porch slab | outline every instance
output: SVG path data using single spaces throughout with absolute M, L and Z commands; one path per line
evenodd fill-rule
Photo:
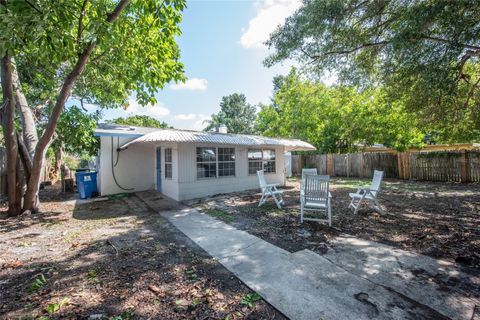
M 480 304 L 475 291 L 470 287 L 466 288 L 448 285 L 443 286 L 424 277 L 415 276 L 420 269 L 439 279 L 448 279 L 454 276 L 467 279 L 473 284 L 477 284 L 478 278 L 466 274 L 452 266 L 428 257 L 411 253 L 373 242 L 367 242 L 355 238 L 341 237 L 334 242 L 333 250 L 322 256 L 308 250 L 292 253 L 288 252 L 244 231 L 239 230 L 212 217 L 187 207 L 176 208 L 175 210 L 161 210 L 155 202 L 154 197 L 139 196 L 153 209 L 158 211 L 176 227 L 233 273 L 242 281 L 290 319 L 469 319 L 476 319 L 475 306 Z

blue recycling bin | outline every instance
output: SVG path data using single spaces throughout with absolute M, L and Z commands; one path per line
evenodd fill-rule
M 75 173 L 77 188 L 78 191 L 81 199 L 91 198 L 94 193 L 98 193 L 97 184 L 97 173 L 96 171 L 90 172 L 86 172 L 80 171 L 82 172 L 77 172 Z

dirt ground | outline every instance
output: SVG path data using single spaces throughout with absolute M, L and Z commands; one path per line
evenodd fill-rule
M 65 199 L 51 192 L 43 195 L 42 213 L 7 219 L 3 211 L 0 216 L 0 319 L 112 319 L 116 320 L 135 319 L 285 319 L 279 313 L 246 287 L 234 276 L 156 213 L 149 210 L 139 198 L 132 196 L 78 205 L 73 202 L 60 201 Z
M 258 190 L 215 197 L 194 203 L 196 207 L 237 227 L 292 252 L 304 249 L 309 249 L 321 254 L 328 250 L 329 239 L 341 233 L 345 233 L 367 239 L 381 242 L 434 257 L 452 260 L 476 273 L 480 271 L 480 184 L 464 184 L 409 182 L 397 180 L 383 182 L 383 190 L 379 196 L 380 202 L 386 211 L 386 215 L 381 215 L 365 205 L 356 217 L 348 207 L 350 200 L 348 193 L 355 192 L 358 186 L 370 184 L 368 180 L 350 179 L 332 179 L 331 183 L 333 222 L 332 229 L 326 223 L 310 222 L 299 223 L 299 180 L 291 179 L 284 188 L 285 207 L 281 211 L 271 202 L 259 208 L 257 207 L 260 196 Z

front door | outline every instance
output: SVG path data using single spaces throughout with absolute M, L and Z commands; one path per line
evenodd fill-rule
M 161 170 L 162 166 L 161 165 L 161 147 L 157 147 L 156 150 L 156 190 L 160 192 L 161 192 L 161 181 L 162 175 Z

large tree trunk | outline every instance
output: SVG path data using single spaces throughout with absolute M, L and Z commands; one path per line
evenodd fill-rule
M 38 137 L 34 118 L 32 110 L 29 107 L 26 98 L 21 89 L 21 84 L 18 75 L 14 60 L 12 58 L 12 76 L 13 88 L 15 96 L 15 102 L 20 114 L 20 118 L 22 123 L 23 133 L 23 140 L 30 156 L 30 158 L 33 158 L 36 146 L 38 141 Z
M 43 168 L 47 149 L 55 132 L 55 129 L 61 114 L 63 111 L 65 103 L 71 94 L 74 83 L 84 70 L 90 56 L 97 44 L 98 38 L 94 41 L 89 43 L 80 55 L 75 65 L 64 81 L 44 132 L 37 144 L 33 160 L 33 164 L 30 178 L 27 185 L 27 189 L 24 200 L 23 209 L 25 210 L 38 211 L 38 193 L 41 173 Z M 106 23 L 113 23 L 120 15 L 123 10 L 130 2 L 130 0 L 121 0 L 110 14 L 106 18 Z
M 15 104 L 13 90 L 12 68 L 11 59 L 7 54 L 1 61 L 1 78 L 4 106 L 2 114 L 2 124 L 7 154 L 7 173 L 8 195 L 8 216 L 15 216 L 21 214 L 21 205 L 20 182 L 18 178 L 18 156 L 17 139 L 14 124 L 14 120 Z

